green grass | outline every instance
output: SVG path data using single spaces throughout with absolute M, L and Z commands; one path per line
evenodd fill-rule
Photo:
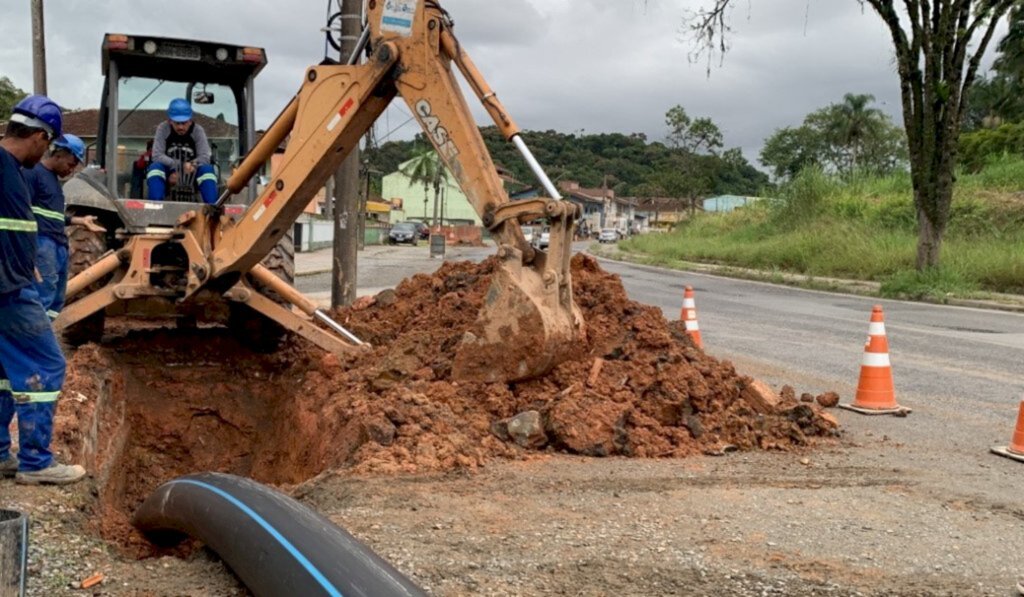
M 670 234 L 650 234 L 621 243 L 622 250 L 643 255 L 648 263 L 695 261 L 819 277 L 847 278 L 880 282 L 883 296 L 943 300 L 952 297 L 968 297 L 984 291 L 1024 294 L 1024 194 L 1019 191 L 1024 184 L 1024 158 L 1001 157 L 976 174 L 959 173 L 950 224 L 944 239 L 940 267 L 926 272 L 915 271 L 917 227 L 909 174 L 841 180 L 818 172 L 807 172 L 757 204 L 726 214 L 700 214 Z

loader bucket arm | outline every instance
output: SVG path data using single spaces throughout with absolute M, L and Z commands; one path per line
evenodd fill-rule
M 455 63 L 508 139 L 513 140 L 519 131 L 455 39 L 447 15 L 434 0 L 402 0 L 391 2 L 368 1 L 370 59 L 364 65 L 322 65 L 309 68 L 300 91 L 228 181 L 228 193 L 242 188 L 285 138 L 289 139 L 280 169 L 263 193 L 235 224 L 227 223 L 214 236 L 210 280 L 246 274 L 267 254 L 396 95 L 402 96 L 441 158 L 499 244 L 499 264 L 481 314 L 456 351 L 453 375 L 461 380 L 510 381 L 541 375 L 555 365 L 584 331 L 581 315 L 573 300 L 569 265 L 574 222 L 579 213 L 573 204 L 560 201 L 549 180 L 542 178 L 554 198 L 511 203 L 451 68 Z M 523 236 L 518 223 L 542 217 L 551 222 L 550 248 L 547 254 L 534 250 Z

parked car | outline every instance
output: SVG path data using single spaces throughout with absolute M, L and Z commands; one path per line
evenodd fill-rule
M 533 247 L 540 249 L 546 249 L 549 247 L 550 237 L 550 232 L 548 228 L 538 234 L 534 232 Z
M 428 240 L 430 236 L 430 229 L 428 225 L 420 221 L 415 221 L 417 222 L 412 222 L 416 227 L 420 239 L 424 240 Z
M 617 242 L 620 238 L 620 234 L 616 229 L 612 228 L 605 228 L 600 231 L 598 238 L 599 243 L 613 243 Z
M 389 244 L 410 244 L 417 247 L 420 236 L 418 229 L 415 222 L 399 222 L 393 225 L 389 233 L 388 240 Z
M 534 240 L 534 228 L 531 226 L 521 225 L 521 230 L 525 238 L 526 242 L 532 244 Z

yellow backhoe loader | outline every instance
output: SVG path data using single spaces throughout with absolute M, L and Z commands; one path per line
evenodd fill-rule
M 564 200 L 523 142 L 519 130 L 454 35 L 452 21 L 438 2 L 431 0 L 367 0 L 367 24 L 347 65 L 320 64 L 307 69 L 299 92 L 252 148 L 239 147 L 245 157 L 225 181 L 217 205 L 192 204 L 174 211 L 172 203 L 116 196 L 120 213 L 167 210 L 174 220 L 121 226 L 116 232 L 118 247 L 90 261 L 67 285 L 69 304 L 54 323 L 58 330 L 71 330 L 108 312 L 132 314 L 139 306 L 202 314 L 223 303 L 231 312 L 262 316 L 327 350 L 341 352 L 357 349 L 363 343 L 261 262 L 278 249 L 303 210 L 396 95 L 406 103 L 497 243 L 500 264 L 477 321 L 458 346 L 453 374 L 460 379 L 491 381 L 524 379 L 547 372 L 582 334 L 584 323 L 573 298 L 570 270 L 571 244 L 578 207 Z M 550 197 L 510 202 L 453 72 L 458 70 L 508 141 L 519 149 Z M 157 55 L 165 50 L 172 59 L 188 53 L 194 67 L 234 61 L 262 64 L 262 49 L 215 46 L 182 49 L 164 40 L 107 35 L 104 59 L 130 69 L 133 53 Z M 550 231 L 548 251 L 536 250 L 523 236 L 519 224 L 543 218 Z M 252 180 L 287 139 L 281 163 L 257 197 Z M 251 71 L 239 67 L 232 93 L 251 104 Z M 123 120 L 116 101 L 104 114 L 115 123 Z M 108 172 L 119 157 L 113 148 L 106 147 Z M 107 93 L 115 98 L 118 85 L 108 78 Z M 251 126 L 252 110 L 238 110 Z M 209 98 L 205 84 L 195 97 Z

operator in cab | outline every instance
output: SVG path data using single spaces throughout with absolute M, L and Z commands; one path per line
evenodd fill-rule
M 62 134 L 62 110 L 49 97 L 30 95 L 15 105 L 0 146 L 0 253 L 3 257 L 0 261 L 0 476 L 14 476 L 18 484 L 69 484 L 80 480 L 86 475 L 83 466 L 59 464 L 54 458 L 51 449 L 55 408 L 65 379 L 66 363 L 49 318 L 41 304 L 34 283 L 36 279 L 37 223 L 32 211 L 30 191 L 21 168 L 32 168 L 43 158 L 50 144 Z M 19 449 L 15 457 L 9 426 L 17 415 Z
M 182 185 L 189 189 L 197 187 L 204 202 L 213 205 L 217 200 L 217 177 L 211 162 L 211 148 L 204 129 L 193 120 L 193 111 L 187 99 L 177 98 L 170 102 L 167 112 L 168 119 L 157 127 L 152 149 L 152 162 L 146 173 L 148 200 L 164 200 L 169 186 Z

